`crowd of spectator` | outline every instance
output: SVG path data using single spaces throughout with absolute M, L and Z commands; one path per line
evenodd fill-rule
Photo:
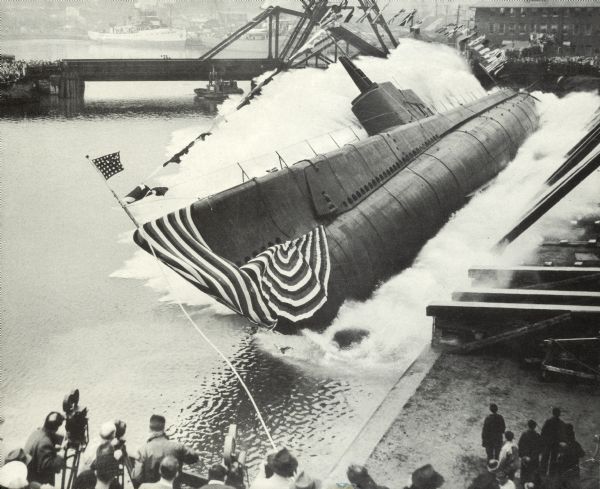
M 27 70 L 27 62 L 20 60 L 2 60 L 0 63 L 0 84 L 11 84 L 17 82 L 26 76 Z
M 0 489 L 121 489 L 125 481 L 124 474 L 128 474 L 134 489 L 181 489 L 182 485 L 203 489 L 246 489 L 243 462 L 224 458 L 222 463 L 211 466 L 206 479 L 183 472 L 182 466 L 199 462 L 200 453 L 170 438 L 165 432 L 165 417 L 156 414 L 150 418 L 148 438 L 133 457 L 127 453 L 124 440 L 125 424 L 118 420 L 105 422 L 100 427 L 98 440 L 88 446 L 80 462 L 77 477 L 65 487 L 65 441 L 58 433 L 66 418 L 60 412 L 51 412 L 45 417 L 44 425 L 29 436 L 23 448 L 13 450 L 5 456 L 5 463 L 0 469 Z M 487 469 L 473 480 L 467 489 L 537 489 L 576 488 L 579 480 L 579 461 L 585 453 L 576 439 L 573 425 L 563 422 L 559 408 L 554 408 L 538 434 L 535 420 L 527 421 L 527 428 L 516 441 L 514 433 L 506 428 L 505 421 L 496 404 L 489 404 L 490 414 L 485 418 L 481 436 L 487 459 Z M 298 461 L 288 449 L 282 448 L 266 457 L 249 489 L 321 489 L 321 483 L 299 468 Z M 444 483 L 444 477 L 428 464 L 414 471 L 405 489 L 439 489 Z M 336 488 L 371 489 L 388 489 L 377 484 L 364 466 L 351 465 L 346 472 L 350 485 L 337 484 Z M 63 477 L 58 482 L 56 475 L 63 471 Z
M 482 445 L 485 449 L 487 458 L 487 471 L 476 478 L 468 489 L 514 489 L 518 486 L 527 489 L 536 489 L 560 487 L 579 487 L 580 472 L 579 463 L 585 452 L 576 440 L 573 424 L 565 423 L 561 418 L 561 411 L 559 407 L 552 408 L 552 416 L 545 421 L 539 434 L 536 421 L 530 419 L 527 423 L 527 428 L 516 442 L 514 433 L 506 428 L 503 416 L 498 413 L 498 406 L 492 403 L 489 407 L 490 414 L 485 418 L 482 431 Z

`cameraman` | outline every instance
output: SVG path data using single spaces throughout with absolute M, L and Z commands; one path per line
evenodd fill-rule
M 159 415 L 152 415 L 150 419 L 150 435 L 146 443 L 140 449 L 137 457 L 135 463 L 132 476 L 136 484 L 152 482 L 156 482 L 160 481 L 159 467 L 163 458 L 170 455 L 175 457 L 181 466 L 185 463 L 189 464 L 198 462 L 199 458 L 199 454 L 182 444 L 175 441 L 170 440 L 165 431 L 165 427 L 166 421 L 164 417 Z
M 58 453 L 62 441 L 62 437 L 57 435 L 57 431 L 64 422 L 64 418 L 62 414 L 57 412 L 50 412 L 46 417 L 43 428 L 38 429 L 29 436 L 24 448 L 26 453 L 30 453 L 31 459 L 28 465 L 28 481 L 37 483 L 55 485 L 55 474 L 61 471 L 64 464 L 64 459 Z

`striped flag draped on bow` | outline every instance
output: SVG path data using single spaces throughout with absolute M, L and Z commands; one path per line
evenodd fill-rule
M 205 242 L 191 215 L 191 207 L 187 207 L 146 224 L 135 233 L 135 241 L 149 253 L 153 251 L 160 260 L 202 291 L 257 324 L 270 327 L 276 324 L 278 318 L 282 317 L 294 322 L 309 318 L 326 302 L 330 263 L 326 235 L 321 225 L 300 238 L 270 247 L 240 267 L 213 252 Z

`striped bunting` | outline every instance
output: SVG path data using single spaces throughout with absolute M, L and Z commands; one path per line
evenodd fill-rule
M 326 236 L 322 226 L 297 239 L 270 247 L 241 267 L 218 255 L 210 249 L 195 226 L 191 216 L 190 206 L 143 225 L 134 236 L 136 243 L 160 260 L 199 289 L 256 324 L 271 327 L 275 325 L 280 317 L 294 322 L 311 317 L 327 300 L 327 289 L 330 271 L 330 263 Z

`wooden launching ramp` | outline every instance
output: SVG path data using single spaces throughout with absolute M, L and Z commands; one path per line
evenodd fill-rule
M 589 344 L 590 351 L 596 348 L 600 325 L 600 211 L 572 223 L 572 234 L 578 234 L 577 238 L 556 239 L 543 243 L 538 249 L 532 264 L 508 267 L 473 267 L 468 270 L 471 287 L 454 292 L 450 301 L 431 303 L 426 310 L 426 314 L 433 317 L 433 343 L 455 353 L 466 353 L 487 348 L 520 354 L 523 358 L 566 339 L 577 339 L 578 344 Z M 597 117 L 586 135 L 569 152 L 560 167 L 546 181 L 547 189 L 496 246 L 500 252 L 542 217 L 600 166 L 600 123 Z M 600 380 L 600 351 L 592 352 L 589 366 Z

